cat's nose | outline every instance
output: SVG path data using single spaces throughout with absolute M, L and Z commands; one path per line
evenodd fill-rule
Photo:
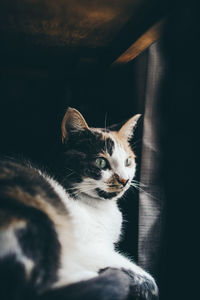
M 118 177 L 117 179 L 119 183 L 120 183 L 124 186 L 126 186 L 126 184 L 127 184 L 129 180 L 124 178 Z

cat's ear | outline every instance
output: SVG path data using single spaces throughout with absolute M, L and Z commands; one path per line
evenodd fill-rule
M 121 137 L 126 139 L 127 140 L 131 139 L 132 135 L 133 137 L 134 130 L 140 117 L 141 117 L 141 114 L 138 114 L 134 116 L 124 123 L 123 125 L 118 132 Z
M 69 107 L 66 112 L 62 121 L 61 127 L 62 133 L 62 142 L 64 143 L 65 140 L 67 140 L 68 136 L 71 131 L 78 131 L 86 129 L 90 129 L 89 128 L 85 120 L 79 111 L 73 108 Z

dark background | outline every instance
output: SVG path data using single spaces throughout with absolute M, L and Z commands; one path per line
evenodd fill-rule
M 56 156 L 61 139 L 61 122 L 66 110 L 68 106 L 74 107 L 80 111 L 88 122 L 89 126 L 100 127 L 108 126 L 124 121 L 131 117 L 137 113 L 143 113 L 143 103 L 142 94 L 136 84 L 139 80 L 137 71 L 138 65 L 143 63 L 144 53 L 138 59 L 124 66 L 112 68 L 108 68 L 103 72 L 78 74 L 76 77 L 60 66 L 55 66 L 54 61 L 51 62 L 45 76 L 41 76 L 41 73 L 32 75 L 28 74 L 28 79 L 24 75 L 18 78 L 18 74 L 12 77 L 8 74 L 2 78 L 0 82 L 1 98 L 0 123 L 1 153 L 7 155 L 25 157 L 42 166 L 52 170 L 52 158 Z M 121 203 L 127 223 L 125 223 L 126 230 L 120 248 L 136 259 L 137 259 L 138 205 L 138 193 L 136 189 L 128 192 L 126 200 Z M 140 158 L 142 121 L 133 140 L 134 148 L 138 155 L 138 163 Z M 145 72 L 144 66 L 138 73 Z
M 0 118 L 1 126 L 1 151 L 6 153 L 19 152 L 26 153 L 33 158 L 44 160 L 48 156 L 56 142 L 60 139 L 61 133 L 60 129 L 62 119 L 68 106 L 77 108 L 84 116 L 90 125 L 96 127 L 104 127 L 106 118 L 107 126 L 118 123 L 125 120 L 130 117 L 135 113 L 142 113 L 142 104 L 137 103 L 138 92 L 136 86 L 137 77 L 136 68 L 136 61 L 124 66 L 112 69 L 109 69 L 104 72 L 88 74 L 81 76 L 72 78 L 61 69 L 57 68 L 51 68 L 44 78 L 36 75 L 34 76 L 14 76 L 14 78 L 8 75 L 6 78 L 2 76 L 0 84 L 1 94 L 1 114 Z
M 161 166 L 162 173 L 161 180 L 163 184 L 166 198 L 164 217 L 163 234 L 160 242 L 161 250 L 155 258 L 157 265 L 155 272 L 161 289 L 161 299 L 197 299 L 199 294 L 198 289 L 199 283 L 196 274 L 199 256 L 196 252 L 199 234 L 199 227 L 197 223 L 199 216 L 199 153 L 198 148 L 199 142 L 200 56 L 199 38 L 200 34 L 198 1 L 178 1 L 167 1 L 171 10 L 166 25 L 161 48 L 166 66 L 164 79 L 160 87 L 160 109 L 159 118 L 161 119 L 162 133 L 160 137 L 160 145 L 162 152 L 162 161 L 158 162 Z M 73 65 L 75 60 L 63 61 L 61 57 L 45 52 L 45 64 L 35 57 L 27 71 L 27 60 L 12 55 L 8 46 L 1 54 L 0 91 L 0 153 L 8 155 L 21 154 L 43 165 L 48 165 L 60 141 L 60 124 L 65 111 L 68 106 L 74 107 L 80 110 L 90 126 L 104 126 L 106 116 L 108 126 L 131 117 L 134 113 L 143 113 L 145 109 L 145 91 L 148 50 L 132 62 L 126 65 L 113 68 L 108 66 L 103 69 L 85 69 L 74 72 Z M 128 194 L 128 199 L 122 204 L 127 220 L 127 232 L 121 245 L 122 249 L 137 258 L 138 222 L 138 193 Z M 9 71 L 16 61 L 20 68 Z M 139 141 L 137 149 L 139 155 L 141 143 Z M 140 133 L 142 133 L 142 124 L 140 124 Z

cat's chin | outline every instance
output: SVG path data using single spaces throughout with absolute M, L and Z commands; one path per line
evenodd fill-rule
M 78 198 L 81 200 L 88 202 L 88 201 L 90 202 L 95 200 L 100 201 L 112 200 L 116 200 L 124 194 L 121 192 L 107 192 L 98 188 L 96 188 L 93 192 L 89 193 L 81 193 Z
M 126 186 L 126 187 L 114 190 L 109 190 L 105 191 L 105 190 L 99 188 L 95 188 L 86 193 L 85 192 L 81 192 L 80 191 L 79 196 L 75 197 L 76 198 L 80 200 L 80 201 L 89 202 L 91 203 L 92 200 L 102 201 L 111 200 L 117 200 L 123 196 L 127 190 L 128 190 L 129 186 Z
M 122 197 L 129 187 L 129 185 L 128 185 L 125 187 L 116 189 L 104 190 L 98 187 L 91 189 L 87 192 L 80 192 L 78 197 L 77 198 L 82 201 L 90 202 L 93 200 L 101 201 L 116 200 Z

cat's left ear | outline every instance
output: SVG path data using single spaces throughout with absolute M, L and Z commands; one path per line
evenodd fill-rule
M 134 131 L 135 128 L 141 116 L 141 114 L 138 114 L 134 116 L 127 121 L 121 128 L 118 133 L 119 133 L 119 135 L 127 140 L 130 140 L 133 135 Z
M 69 107 L 66 112 L 63 118 L 61 126 L 62 134 L 62 142 L 66 141 L 67 140 L 70 133 L 71 132 L 75 132 L 84 130 L 89 128 L 84 118 L 79 111 L 73 108 Z

